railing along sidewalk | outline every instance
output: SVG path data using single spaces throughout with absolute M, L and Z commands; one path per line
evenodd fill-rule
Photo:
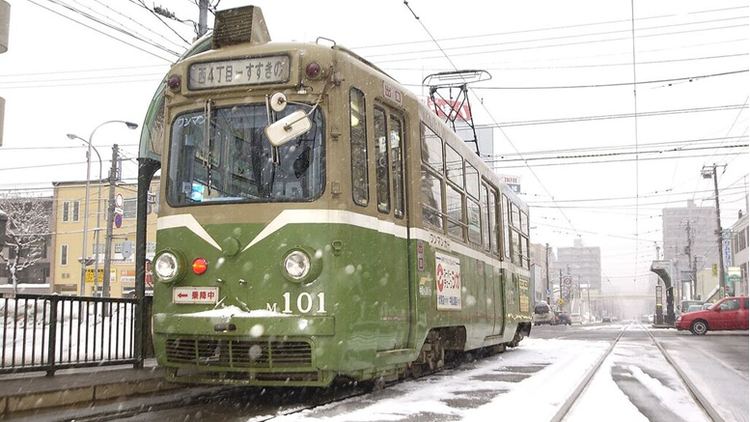
M 48 375 L 54 375 L 55 370 L 71 368 L 135 363 L 134 338 L 143 335 L 136 326 L 137 299 L 20 294 L 14 297 L 0 299 L 0 330 L 2 346 L 0 366 L 0 374 L 17 372 L 46 371 Z

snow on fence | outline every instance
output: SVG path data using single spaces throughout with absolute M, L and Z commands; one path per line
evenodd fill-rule
M 47 370 L 50 374 L 59 369 L 67 368 L 130 363 L 134 362 L 135 315 L 137 303 L 135 299 L 75 297 L 52 295 L 19 295 L 12 298 L 0 298 L 0 340 L 2 344 L 2 359 L 0 363 L 0 373 Z

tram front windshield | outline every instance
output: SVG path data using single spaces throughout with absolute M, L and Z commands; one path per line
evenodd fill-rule
M 210 126 L 206 128 L 208 113 L 202 110 L 179 115 L 172 124 L 168 178 L 168 201 L 172 206 L 195 205 L 206 203 L 239 202 L 294 202 L 311 201 L 321 196 L 325 182 L 325 162 L 323 118 L 318 108 L 310 115 L 312 127 L 309 131 L 274 149 L 264 134 L 264 128 L 270 123 L 265 104 L 253 104 L 214 109 L 210 111 Z M 274 117 L 279 119 L 297 110 L 309 111 L 311 106 L 290 104 L 285 110 Z

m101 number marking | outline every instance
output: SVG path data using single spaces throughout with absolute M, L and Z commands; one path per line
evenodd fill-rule
M 292 306 L 296 305 L 296 311 L 302 314 L 315 313 L 319 314 L 326 313 L 325 306 L 325 293 L 321 292 L 314 296 L 312 294 L 305 292 L 299 294 L 293 302 L 291 292 L 285 292 L 283 295 L 283 308 L 280 312 L 287 314 L 293 314 Z M 272 304 L 268 303 L 266 307 L 270 310 L 277 311 L 277 303 Z

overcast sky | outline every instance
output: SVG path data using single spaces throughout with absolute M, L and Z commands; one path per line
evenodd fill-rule
M 703 164 L 728 164 L 719 180 L 723 227 L 733 224 L 740 209 L 745 209 L 746 177 L 749 166 L 748 142 L 748 3 L 736 0 L 706 1 L 559 1 L 511 2 L 411 0 L 409 4 L 419 21 L 401 1 L 256 1 L 263 10 L 273 41 L 313 41 L 320 35 L 357 51 L 418 94 L 425 93 L 419 84 L 427 74 L 454 69 L 486 69 L 493 78 L 474 87 L 472 96 L 475 124 L 504 126 L 495 130 L 495 164 L 501 173 L 520 176 L 524 194 L 531 207 L 532 242 L 569 247 L 578 235 L 587 246 L 602 246 L 604 289 L 645 290 L 656 242 L 661 242 L 661 208 L 682 206 L 691 198 L 700 206 L 713 206 L 711 181 L 699 178 Z M 142 123 L 150 98 L 175 56 L 186 48 L 194 36 L 193 24 L 166 20 L 169 28 L 135 0 L 113 2 L 82 0 L 29 0 L 12 2 L 9 51 L 0 56 L 0 95 L 6 99 L 4 140 L 0 153 L 0 190 L 48 186 L 51 181 L 84 179 L 85 155 L 81 143 L 65 138 L 69 132 L 87 139 L 96 125 L 113 118 Z M 97 132 L 93 140 L 103 157 L 105 178 L 113 143 L 122 144 L 127 157 L 136 158 L 140 129 L 132 132 L 123 125 L 107 125 Z M 144 5 L 165 7 L 184 20 L 197 20 L 198 9 L 192 0 L 170 0 Z M 219 10 L 252 3 L 239 0 L 222 0 Z M 539 161 L 541 150 L 568 157 Z M 637 120 L 613 116 L 635 112 L 643 113 Z M 551 124 L 550 119 L 581 118 L 585 120 Z M 122 31 L 96 23 L 82 14 L 103 20 Z M 135 177 L 135 166 L 125 166 L 125 177 Z M 94 157 L 92 179 L 97 177 L 98 163 Z M 632 37 L 631 12 L 635 17 L 635 41 Z M 654 152 L 676 148 L 689 149 L 681 152 Z M 638 80 L 635 102 L 632 82 Z M 526 167 L 517 154 L 529 159 Z

